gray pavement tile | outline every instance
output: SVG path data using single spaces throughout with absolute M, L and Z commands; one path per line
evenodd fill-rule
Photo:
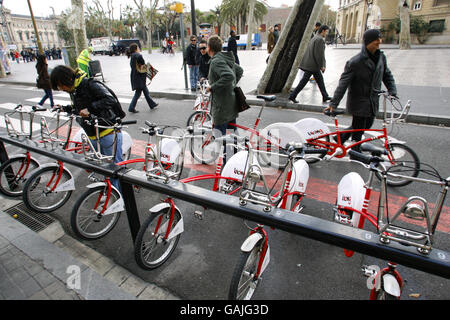
M 28 300 L 51 300 L 49 296 L 45 293 L 45 290 L 40 290 L 28 298 Z
M 31 278 L 29 278 L 21 283 L 20 286 L 20 287 L 27 297 L 29 297 L 42 290 L 41 286 L 36 282 L 36 280 L 30 277 Z
M 22 282 L 26 281 L 27 280 L 31 277 L 28 272 L 26 272 L 25 268 L 21 267 L 17 267 L 19 268 L 14 269 L 9 272 L 9 275 L 14 282 L 20 286 Z
M 48 286 L 57 280 L 51 273 L 46 270 L 42 269 L 41 271 L 33 276 L 33 279 L 37 281 L 42 288 L 44 288 Z

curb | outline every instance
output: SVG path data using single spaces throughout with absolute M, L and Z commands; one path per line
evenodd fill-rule
M 0 235 L 11 244 L 49 272 L 56 278 L 65 284 L 71 274 L 66 272 L 70 266 L 79 266 L 81 287 L 72 289 L 77 295 L 86 300 L 179 300 L 179 298 L 165 290 L 143 280 L 116 264 L 111 260 L 66 234 L 60 223 L 56 221 L 38 234 L 3 212 L 0 216 Z
M 410 123 L 428 125 L 443 127 L 450 127 L 450 116 L 440 115 L 435 115 L 416 113 L 409 113 L 405 122 Z M 322 113 L 323 107 L 322 105 L 299 104 L 294 104 L 289 101 L 286 94 L 275 95 L 280 99 L 275 102 L 269 102 L 264 106 L 274 108 L 279 108 L 302 111 L 315 112 Z M 161 92 L 160 91 L 150 91 L 150 93 L 153 97 L 160 98 L 166 98 L 172 100 L 183 100 L 190 99 L 195 100 L 197 94 L 187 93 Z M 247 101 L 250 105 L 261 106 L 263 101 L 250 94 L 247 94 Z M 21 85 L 28 86 L 35 86 L 35 83 L 27 82 L 21 82 L 4 80 L 0 80 L 0 83 Z M 375 118 L 382 119 L 384 114 L 380 111 Z

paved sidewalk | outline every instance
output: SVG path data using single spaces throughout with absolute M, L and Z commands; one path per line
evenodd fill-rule
M 178 300 L 178 298 L 167 291 L 143 280 L 116 264 L 110 259 L 65 234 L 60 224 L 56 221 L 38 233 L 33 231 L 20 222 L 9 214 L 4 212 L 4 208 L 19 202 L 3 198 L 0 210 L 0 300 Z
M 394 76 L 402 103 L 405 104 L 407 100 L 413 100 L 408 122 L 450 126 L 450 112 L 448 107 L 450 103 L 450 68 L 450 46 L 415 46 L 410 50 L 399 50 L 397 45 L 382 44 L 381 48 L 386 54 L 389 66 Z M 157 50 L 150 54 L 143 52 L 144 59 L 151 63 L 159 72 L 149 87 L 152 96 L 156 98 L 181 99 L 195 99 L 195 94 L 185 88 L 185 82 L 184 73 L 182 69 L 182 55 L 180 51 L 174 55 L 162 54 Z M 258 105 L 262 103 L 253 95 L 266 66 L 267 51 L 263 49 L 248 51 L 237 51 L 244 71 L 240 85 L 246 94 L 250 104 Z M 92 56 L 101 62 L 105 83 L 118 94 L 132 96 L 129 76 L 130 72 L 129 59 L 125 56 Z M 362 45 L 356 44 L 346 45 L 329 45 L 326 49 L 327 68 L 324 74 L 324 78 L 328 93 L 332 95 L 337 86 L 346 61 L 359 52 Z M 268 106 L 320 112 L 323 108 L 321 95 L 315 83 L 309 83 L 297 97 L 299 104 L 292 104 L 287 99 L 287 94 L 277 94 L 278 100 Z M 12 73 L 5 78 L 0 79 L 0 83 L 14 83 L 34 86 L 36 77 L 35 63 L 20 63 L 12 62 Z M 49 68 L 62 64 L 64 60 L 49 60 Z M 298 75 L 293 85 L 294 88 L 300 80 Z M 345 96 L 339 107 L 345 107 Z

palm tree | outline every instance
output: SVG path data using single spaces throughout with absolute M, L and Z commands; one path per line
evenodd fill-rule
M 223 0 L 220 9 L 220 15 L 224 22 L 227 22 L 231 27 L 236 25 L 238 34 L 244 32 L 246 23 L 248 21 L 262 21 L 263 17 L 267 14 L 267 5 L 265 0 Z M 250 2 L 254 2 L 254 9 L 253 20 L 249 16 L 250 6 Z

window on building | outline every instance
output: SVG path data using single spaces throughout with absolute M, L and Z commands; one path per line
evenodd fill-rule
M 422 0 L 416 0 L 413 2 L 413 6 L 412 9 L 415 10 L 420 10 L 422 5 Z
M 442 6 L 447 5 L 447 7 L 450 3 L 450 0 L 434 0 L 434 2 L 433 6 Z
M 22 31 L 18 31 L 18 34 L 20 41 L 23 41 Z
M 429 23 L 428 33 L 429 32 L 443 32 L 445 28 L 445 19 L 442 19 L 438 20 L 431 20 Z

